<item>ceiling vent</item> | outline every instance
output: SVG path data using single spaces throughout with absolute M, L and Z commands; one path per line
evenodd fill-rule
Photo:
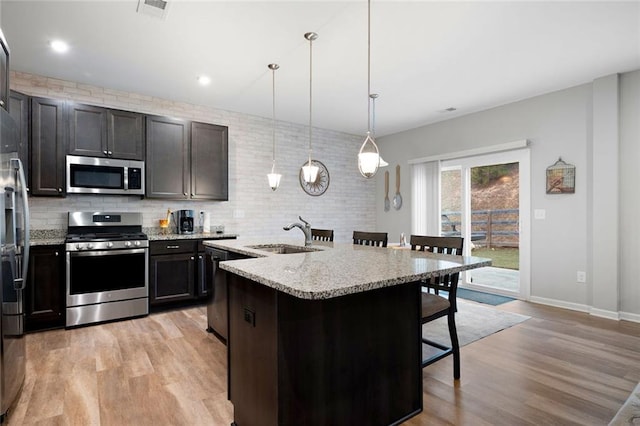
M 162 20 L 166 19 L 166 17 L 169 5 L 167 1 L 161 0 L 139 0 L 138 2 L 137 11 L 138 13 Z

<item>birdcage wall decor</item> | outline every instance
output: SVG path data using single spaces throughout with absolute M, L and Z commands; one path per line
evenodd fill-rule
M 564 162 L 560 156 L 558 160 L 546 169 L 546 194 L 569 194 L 575 192 L 575 166 Z

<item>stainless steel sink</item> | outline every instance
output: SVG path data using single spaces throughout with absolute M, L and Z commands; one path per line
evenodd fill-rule
M 286 244 L 264 244 L 262 245 L 257 245 L 245 246 L 248 248 L 254 249 L 256 250 L 265 251 L 276 254 L 290 254 L 311 252 L 320 251 L 320 249 L 310 247 L 298 246 Z

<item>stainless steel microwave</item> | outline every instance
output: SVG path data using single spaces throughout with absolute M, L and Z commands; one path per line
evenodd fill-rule
M 66 171 L 67 193 L 90 194 L 144 195 L 145 183 L 145 166 L 143 161 L 90 157 L 66 155 Z

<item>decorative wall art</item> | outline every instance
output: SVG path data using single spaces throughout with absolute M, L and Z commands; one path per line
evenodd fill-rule
M 567 194 L 575 192 L 575 166 L 565 162 L 559 157 L 558 161 L 546 169 L 546 194 Z

